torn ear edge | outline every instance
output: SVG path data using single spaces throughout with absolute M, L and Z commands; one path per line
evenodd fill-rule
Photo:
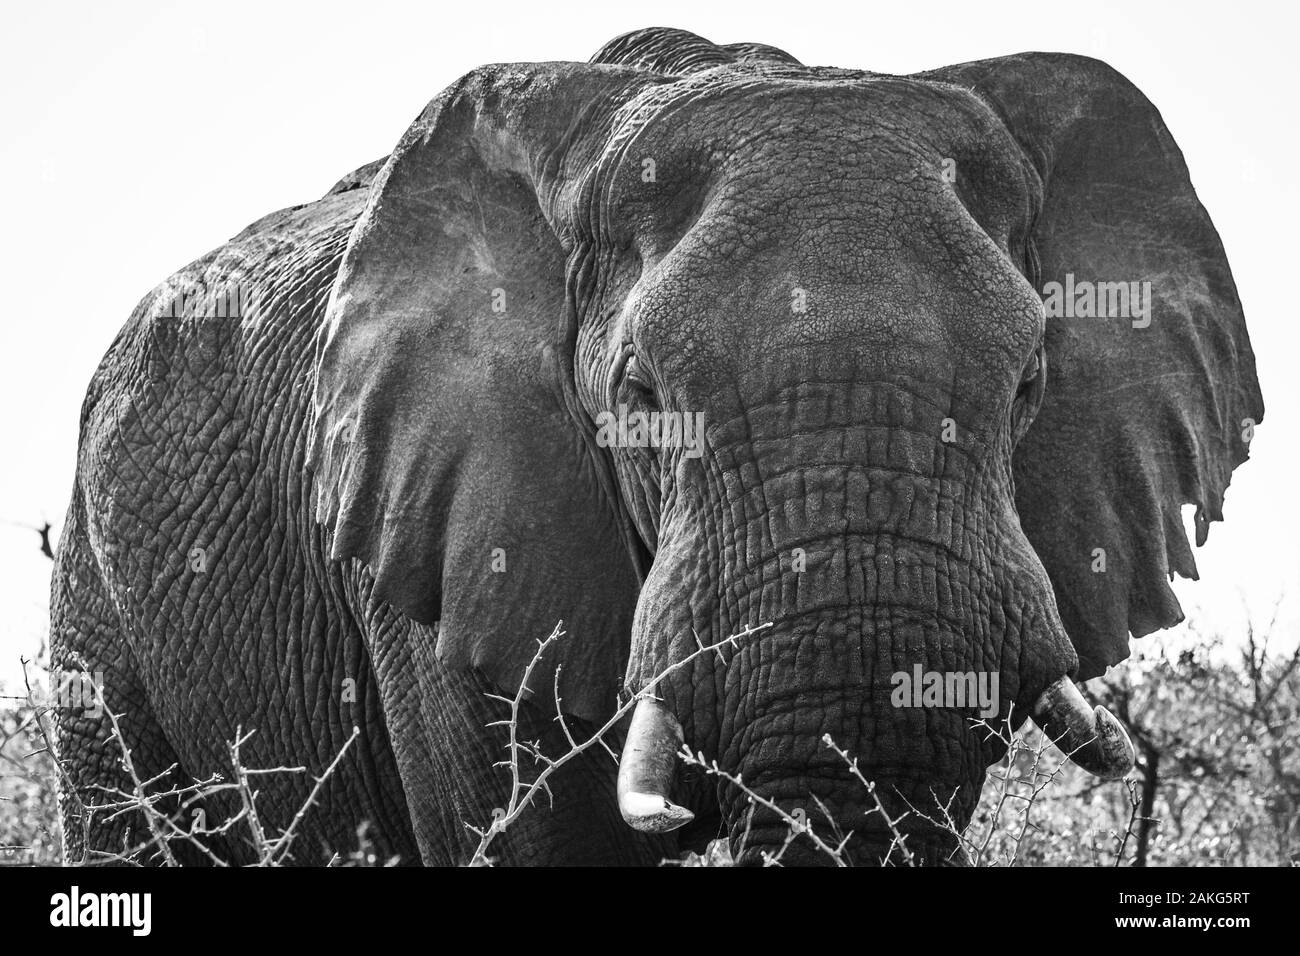
M 1085 57 L 1032 53 L 952 66 L 923 76 L 963 87 L 991 106 L 1042 179 L 1042 205 L 1031 241 L 1045 284 L 1127 282 L 1146 292 L 1147 319 L 1048 317 L 1045 342 L 1049 372 L 1042 409 L 1014 454 L 1015 484 L 1021 523 L 1051 577 L 1061 618 L 1080 656 L 1079 681 L 1095 676 L 1129 655 L 1128 639 L 1179 623 L 1184 615 L 1168 582 L 1173 575 L 1198 576 L 1181 517 L 1184 504 L 1196 506 L 1196 544 L 1204 544 L 1210 522 L 1222 519 L 1222 502 L 1234 468 L 1246 460 L 1251 437 L 1264 412 L 1245 320 L 1222 243 L 1193 189 L 1185 163 L 1157 110 L 1136 87 L 1106 64 Z

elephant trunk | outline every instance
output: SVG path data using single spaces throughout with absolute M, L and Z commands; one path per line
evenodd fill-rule
M 1134 748 L 1123 726 L 1110 712 L 1100 705 L 1091 710 L 1078 689 L 1067 675 L 1054 681 L 1038 698 L 1032 712 L 1032 718 L 1039 728 L 1054 741 L 1057 747 L 1077 765 L 1102 779 L 1119 779 L 1133 769 L 1135 758 Z
M 694 813 L 670 801 L 676 771 L 677 753 L 683 742 L 683 731 L 677 719 L 662 702 L 648 697 L 643 697 L 637 701 L 620 761 L 617 785 L 618 802 L 623 819 L 636 830 L 649 833 L 666 833 L 693 821 Z

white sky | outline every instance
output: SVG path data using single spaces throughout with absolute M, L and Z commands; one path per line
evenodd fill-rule
M 1077 52 L 1103 58 L 1129 77 L 1156 103 L 1187 158 L 1194 182 L 1224 241 L 1248 317 L 1268 411 L 1248 464 L 1238 471 L 1207 547 L 1196 552 L 1203 581 L 1174 584 L 1187 610 L 1208 625 L 1238 633 L 1248 613 L 1266 623 L 1279 594 L 1300 591 L 1300 540 L 1289 500 L 1300 457 L 1293 435 L 1300 406 L 1300 340 L 1291 285 L 1300 275 L 1294 257 L 1300 153 L 1293 96 L 1296 28 L 1277 2 L 1079 2 L 1075 4 L 950 2 L 868 3 L 863 0 L 719 3 L 701 0 L 402 3 L 385 1 L 285 3 L 225 1 L 190 5 L 150 2 L 9 4 L 0 47 L 0 180 L 5 186 L 0 272 L 10 302 L 0 333 L 0 401 L 7 437 L 0 475 L 0 682 L 17 679 L 19 653 L 33 653 L 45 629 L 49 563 L 38 553 L 35 533 L 7 522 L 61 525 L 73 477 L 78 412 L 86 384 L 108 344 L 141 296 L 173 271 L 274 209 L 315 199 L 347 171 L 388 152 L 424 104 L 457 77 L 484 62 L 587 59 L 605 40 L 651 24 L 686 28 L 716 42 L 757 41 L 781 46 L 806 63 L 907 73 L 963 61 L 1030 50 Z M 1288 644 L 1300 629 L 1300 598 L 1293 593 L 1283 610 Z

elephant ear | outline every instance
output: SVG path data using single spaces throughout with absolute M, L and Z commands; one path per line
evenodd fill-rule
M 655 79 L 631 70 L 570 64 L 485 67 L 470 74 L 433 101 L 407 132 L 376 178 L 340 267 L 317 346 L 310 454 L 317 517 L 332 533 L 332 559 L 359 559 L 373 574 L 373 595 L 418 622 L 437 625 L 437 655 L 449 666 L 475 668 L 512 693 L 542 641 L 562 619 L 568 634 L 543 659 L 528 688 L 543 704 L 552 700 L 552 679 L 559 664 L 565 710 L 594 720 L 615 705 L 641 572 L 611 477 L 583 423 L 573 384 L 573 319 L 566 288 L 566 248 L 559 238 L 582 196 L 572 186 L 593 160 L 618 106 Z
M 1205 543 L 1209 522 L 1222 520 L 1222 502 L 1233 468 L 1248 458 L 1248 442 L 1264 411 L 1242 309 L 1220 239 L 1194 192 L 1184 160 L 1155 107 L 1131 83 L 1101 62 L 1068 55 L 1027 54 L 954 66 L 923 76 L 971 88 L 999 114 L 1042 180 L 1042 207 L 1032 231 L 1030 277 L 1047 297 L 1047 386 L 1040 413 L 1015 453 L 1014 470 L 1021 523 L 1053 581 L 1061 617 L 1080 655 L 1079 680 L 1091 678 L 1128 656 L 1128 633 L 1138 637 L 1182 621 L 1182 610 L 1168 583 L 1174 574 L 1197 577 L 1181 514 L 1183 504 L 1195 504 L 1197 545 Z M 1102 290 L 1111 314 L 1124 309 L 1117 289 L 1101 283 L 1150 283 L 1149 311 L 1143 316 L 1131 301 L 1128 316 L 1086 317 L 1088 292 Z M 1070 297 L 1075 317 L 1052 315 Z

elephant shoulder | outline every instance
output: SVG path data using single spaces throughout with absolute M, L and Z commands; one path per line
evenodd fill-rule
M 165 587 L 174 566 L 157 563 L 178 553 L 167 541 L 201 533 L 210 549 L 227 538 L 232 515 L 280 505 L 285 462 L 297 460 L 308 411 L 314 342 L 348 238 L 365 200 L 365 190 L 351 190 L 265 216 L 224 244 L 174 273 L 140 300 L 93 375 L 81 409 L 76 491 L 88 516 L 88 535 L 98 551 L 120 558 L 122 588 Z
M 224 244 L 173 273 L 140 300 L 93 374 L 80 413 L 80 440 L 83 462 L 105 462 L 136 453 L 141 443 L 154 448 L 177 445 L 194 436 L 207 434 L 222 421 L 234 422 L 254 416 L 257 403 L 268 403 L 282 409 L 302 385 L 311 363 L 314 339 L 351 230 L 364 206 L 366 190 L 356 189 L 330 194 L 314 202 L 279 210 L 257 220 Z
M 205 352 L 216 346 L 262 350 L 284 346 L 313 333 L 352 229 L 367 198 L 363 189 L 352 188 L 330 193 L 314 202 L 282 209 L 258 219 L 222 245 L 175 271 L 140 300 L 96 371 L 87 399 L 92 402 L 107 384 L 144 373 L 154 379 L 186 371 L 175 350 Z
M 343 177 L 330 189 L 326 197 L 354 190 L 363 190 L 368 189 L 378 173 L 390 157 L 384 156 L 354 170 Z

